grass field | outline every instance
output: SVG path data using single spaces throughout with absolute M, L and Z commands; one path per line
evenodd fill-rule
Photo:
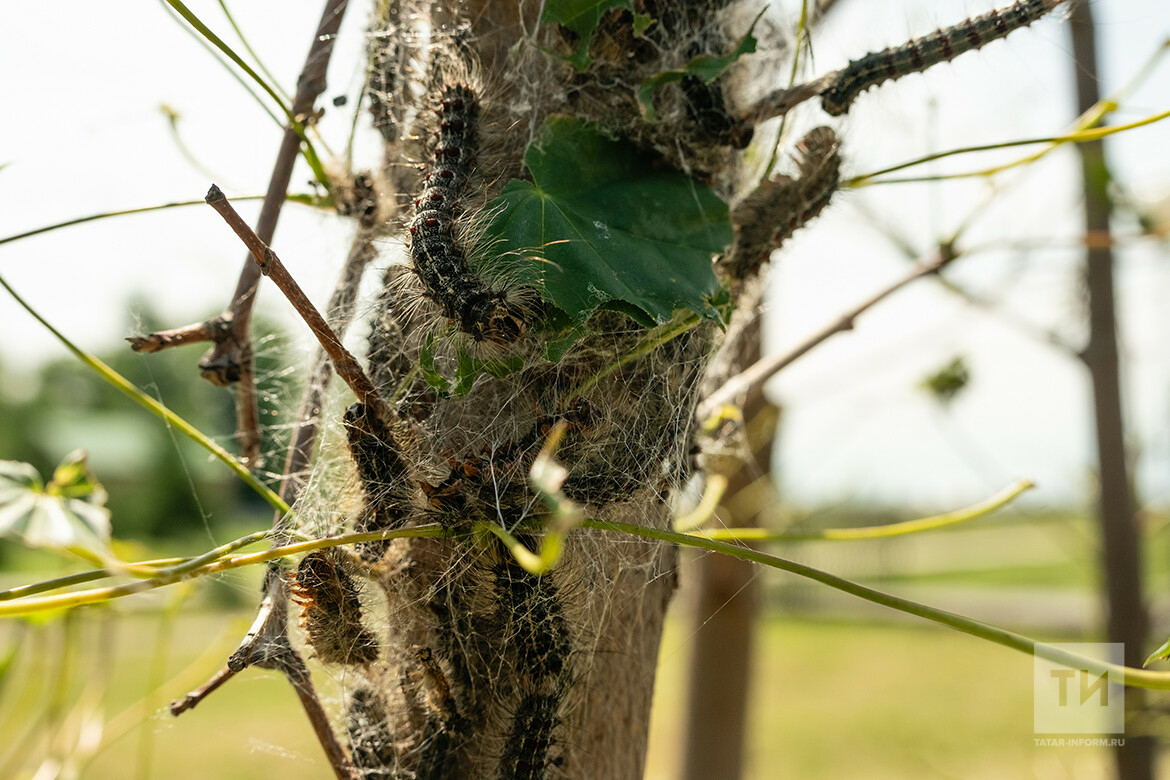
M 0 778 L 190 779 L 327 778 L 331 775 L 290 686 L 273 673 L 249 669 L 180 719 L 170 716 L 166 704 L 205 681 L 226 659 L 251 620 L 260 571 L 245 571 L 191 586 L 175 587 L 35 623 L 0 621 Z M 1104 749 L 1043 747 L 1033 743 L 1031 657 L 946 630 L 877 610 L 856 610 L 857 599 L 828 597 L 826 588 L 805 589 L 770 571 L 762 581 L 770 608 L 757 633 L 747 766 L 749 779 L 823 778 L 1110 779 L 1110 757 Z M 1082 523 L 980 529 L 874 546 L 791 547 L 781 553 L 898 592 L 919 587 L 926 601 L 1020 630 L 1046 641 L 1078 641 L 1065 627 L 1069 619 L 1030 622 L 1057 611 L 1059 598 L 1074 599 L 1073 624 L 1094 626 L 1099 616 L 1089 586 L 1094 581 L 1091 535 Z M 663 640 L 646 779 L 674 780 L 681 750 L 686 671 L 694 632 L 681 615 L 687 599 L 682 593 Z M 314 667 L 315 678 L 329 707 L 338 711 L 344 672 Z M 1167 575 L 1166 544 L 1150 544 L 1151 594 L 1163 593 Z M 24 583 L 52 575 L 9 567 L 5 580 Z M 47 756 L 86 758 L 60 768 L 44 762 Z M 51 559 L 36 556 L 20 561 L 33 569 Z M 1170 777 L 1170 754 L 1161 768 Z
M 1107 756 L 1102 750 L 1035 747 L 1032 739 L 1031 658 L 957 634 L 928 628 L 801 621 L 772 617 L 761 622 L 751 714 L 750 778 L 1107 778 Z M 100 699 L 105 734 L 92 734 L 101 746 L 79 777 L 115 780 L 130 778 L 217 778 L 223 780 L 325 778 L 331 776 L 289 686 L 271 673 L 249 670 L 179 720 L 169 716 L 164 705 L 204 679 L 219 665 L 245 627 L 247 614 L 182 614 L 161 632 L 157 615 L 122 616 L 103 632 L 94 620 L 82 619 L 73 629 L 82 642 L 111 641 L 113 669 Z M 14 752 L 27 754 L 21 770 L 11 763 L 0 767 L 4 777 L 31 777 L 55 732 L 59 740 L 75 732 L 67 714 L 96 664 L 85 652 L 73 661 L 57 718 L 38 711 L 53 695 L 61 630 L 49 628 L 39 653 L 22 653 L 6 678 L 0 712 L 0 741 L 12 762 Z M 689 631 L 675 618 L 664 638 L 647 778 L 667 780 L 676 776 Z M 338 679 L 319 669 L 318 680 L 335 706 Z M 161 643 L 170 649 L 164 670 L 156 652 Z M 160 690 L 146 698 L 154 679 L 166 679 Z

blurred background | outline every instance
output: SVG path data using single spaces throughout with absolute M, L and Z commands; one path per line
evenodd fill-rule
M 778 376 L 768 390 L 779 410 L 768 492 L 750 520 L 773 527 L 868 525 L 944 512 L 984 499 L 1019 477 L 1039 484 L 1007 510 L 949 531 L 875 542 L 787 543 L 777 553 L 873 586 L 1052 641 L 1092 640 L 1103 635 L 1093 404 L 1089 376 L 1077 354 L 1087 340 L 1083 191 L 1077 150 L 1066 147 L 1000 176 L 879 185 L 845 192 L 775 258 L 762 331 L 766 352 L 784 352 L 905 272 L 959 230 L 962 256 L 947 272 L 950 287 L 922 280 L 860 317 L 855 330 L 834 338 Z M 195 378 L 199 346 L 142 357 L 121 340 L 132 333 L 200 321 L 226 305 L 244 254 L 237 240 L 209 208 L 194 206 L 98 220 L 12 241 L 4 238 L 97 213 L 200 199 L 213 180 L 232 197 L 263 194 L 282 130 L 159 2 L 121 7 L 23 3 L 6 10 L 10 32 L 0 57 L 10 116 L 0 130 L 0 274 L 54 325 L 232 450 L 232 395 Z M 1037 747 L 1031 729 L 1032 658 L 935 628 L 775 572 L 751 571 L 714 612 L 759 606 L 749 665 L 743 777 L 1109 777 L 1111 760 L 1106 750 Z M 44 757 L 88 750 L 84 777 L 322 777 L 329 771 L 286 683 L 253 669 L 177 721 L 164 706 L 218 669 L 250 621 L 261 572 L 245 571 L 40 621 L 0 622 L 0 776 L 58 776 Z M 46 477 L 69 451 L 83 447 L 107 490 L 121 555 L 136 558 L 193 554 L 271 524 L 270 509 L 220 466 L 92 375 L 7 296 L 0 296 L 0 459 L 30 462 Z M 1108 139 L 1125 440 L 1144 544 L 1153 651 L 1168 635 L 1166 510 L 1170 500 L 1170 357 L 1165 300 L 1170 299 L 1170 124 L 1155 124 Z M 979 52 L 864 94 L 838 128 L 847 175 L 859 175 L 942 150 L 1061 134 L 1076 118 L 1075 65 L 1066 14 L 1058 13 Z M 1131 122 L 1168 108 L 1170 9 L 1163 0 L 1092 0 L 1100 44 L 1100 94 L 1122 96 L 1108 124 Z M 987 10 L 983 0 L 840 1 L 813 36 L 811 75 Z M 703 596 L 691 555 L 665 640 L 647 777 L 679 778 L 702 715 L 685 718 L 693 650 L 714 618 L 694 616 Z M 364 113 L 345 159 L 364 76 L 366 3 L 350 7 L 333 58 L 318 131 L 337 166 L 369 167 L 378 159 Z M 267 286 L 258 295 L 259 366 L 267 451 L 275 454 L 309 356 L 308 340 L 282 299 Z M 348 247 L 349 221 L 290 202 L 272 244 L 311 298 L 324 300 Z M 320 4 L 259 0 L 229 8 L 267 68 L 290 93 L 320 14 Z M 6 543 L 0 546 L 0 587 L 74 572 L 76 565 Z M 1013 161 L 1042 146 L 948 158 L 903 172 L 911 176 L 955 175 Z M 781 36 L 760 48 L 791 45 L 799 3 L 773 3 L 766 19 Z M 235 40 L 218 4 L 200 1 L 189 6 L 226 40 Z M 826 120 L 811 104 L 792 117 L 794 134 Z M 312 192 L 309 170 L 300 167 L 290 191 Z M 239 211 L 251 221 L 259 206 L 241 202 Z

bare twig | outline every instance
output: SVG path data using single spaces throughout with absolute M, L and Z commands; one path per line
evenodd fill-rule
M 254 379 L 253 356 L 249 332 L 253 305 L 260 272 L 249 259 L 244 264 L 228 309 L 218 316 L 207 321 L 165 332 L 166 338 L 154 340 L 155 333 L 141 338 L 140 343 L 156 350 L 209 339 L 215 344 L 200 360 L 201 375 L 217 385 L 237 384 L 237 431 L 243 460 L 253 466 L 258 462 L 261 441 Z M 312 114 L 315 102 L 326 86 L 325 75 L 336 37 L 348 0 L 327 0 L 315 35 L 299 78 L 291 114 L 299 122 Z M 296 128 L 290 125 L 286 128 L 256 226 L 256 233 L 265 244 L 272 240 L 300 148 L 301 138 Z
M 380 402 L 358 365 L 267 247 L 274 234 L 301 142 L 297 129 L 289 125 L 284 135 L 255 231 L 251 232 L 215 187 L 221 206 L 215 206 L 250 248 L 227 312 L 205 324 L 194 326 L 191 331 L 215 330 L 214 346 L 199 363 L 204 376 L 212 381 L 237 382 L 238 433 L 244 458 L 254 464 L 258 458 L 260 442 L 251 342 L 249 331 L 256 288 L 268 254 L 275 260 L 274 279 L 313 326 L 325 349 L 342 368 L 339 372 L 349 381 L 357 367 L 356 381 L 375 406 Z M 225 667 L 200 688 L 171 706 L 175 716 L 193 707 L 237 673 L 251 665 L 280 670 L 292 684 L 336 776 L 342 780 L 355 780 L 356 772 L 333 731 L 312 684 L 309 669 L 289 641 L 287 623 L 288 585 L 278 566 L 269 567 L 262 603 L 252 627 Z M 328 0 L 300 77 L 292 109 L 293 120 L 300 122 L 311 113 L 317 97 L 324 91 L 326 69 L 348 0 Z M 299 492 L 301 471 L 307 466 L 315 441 L 321 394 L 328 381 L 329 364 L 318 356 L 290 449 L 281 491 L 291 503 Z M 368 224 L 358 228 L 364 250 L 352 253 L 343 278 L 330 309 L 344 309 L 347 321 L 361 268 L 371 257 Z M 158 335 L 158 349 L 198 339 L 184 335 L 182 329 Z M 143 346 L 155 346 L 149 336 Z
M 237 674 L 231 668 L 225 665 L 203 685 L 189 693 L 184 697 L 171 703 L 169 708 L 171 715 L 176 717 L 193 708 L 211 693 Z
M 147 353 L 151 353 L 174 347 L 192 343 L 222 340 L 230 335 L 230 328 L 227 322 L 219 317 L 199 323 L 179 328 L 154 332 L 138 336 L 131 336 L 126 339 L 130 344 L 133 351 Z
M 319 741 L 325 750 L 331 766 L 338 780 L 358 780 L 359 775 L 335 735 L 326 713 L 315 692 L 308 668 L 300 654 L 290 648 L 287 655 L 281 657 L 281 670 L 289 680 L 297 694 Z
M 193 708 L 238 673 L 251 666 L 278 671 L 285 675 L 293 687 L 338 780 L 357 780 L 356 771 L 337 738 L 315 691 L 308 668 L 300 654 L 292 647 L 287 630 L 287 582 L 278 568 L 271 567 L 265 583 L 265 596 L 256 619 L 241 645 L 225 665 L 205 684 L 170 705 L 172 715 L 177 716 Z
M 387 411 L 384 403 L 357 360 L 344 346 L 336 334 L 289 273 L 278 257 L 245 222 L 217 186 L 213 184 L 206 195 L 206 200 L 222 217 L 247 246 L 260 272 L 271 279 L 294 307 L 310 328 L 329 357 L 339 377 L 346 382 L 361 402 L 381 415 Z
M 171 705 L 171 713 L 176 716 L 192 708 L 234 676 L 249 666 L 277 668 L 288 676 L 338 776 L 343 778 L 352 769 L 337 743 L 313 691 L 308 673 L 297 655 L 297 661 L 280 660 L 295 653 L 289 640 L 287 620 L 288 584 L 279 567 L 273 564 L 268 571 L 261 604 L 253 624 L 228 662 L 207 683 Z M 291 506 L 297 499 L 315 446 L 323 397 L 332 374 L 331 365 L 323 349 L 318 348 L 296 417 L 297 425 L 288 449 L 280 495 Z M 373 239 L 379 230 L 372 221 L 361 221 L 347 260 L 329 303 L 330 328 L 342 334 L 351 320 L 362 271 L 375 254 Z M 287 514 L 276 513 L 273 523 L 278 532 L 285 531 L 281 524 L 287 521 Z M 287 534 L 279 533 L 274 539 L 274 546 L 287 543 Z
M 857 318 L 867 310 L 903 287 L 920 278 L 935 274 L 958 256 L 951 247 L 945 245 L 931 262 L 921 265 L 842 316 L 788 352 L 763 358 L 729 380 L 707 397 L 701 404 L 697 413 L 699 419 L 704 419 L 714 413 L 721 405 L 735 402 L 743 396 L 747 398 L 741 405 L 751 402 L 754 394 L 762 393 L 763 385 L 774 375 L 834 335 L 852 329 Z

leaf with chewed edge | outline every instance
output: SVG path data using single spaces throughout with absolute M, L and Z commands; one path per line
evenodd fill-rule
M 516 270 L 521 280 L 534 285 L 548 301 L 578 323 L 601 306 L 627 311 L 646 324 L 668 322 L 676 309 L 687 309 L 715 321 L 720 314 L 709 300 L 720 291 L 711 258 L 733 240 L 727 205 L 712 190 L 676 171 L 662 168 L 654 155 L 628 142 L 611 140 L 593 126 L 573 117 L 555 116 L 546 120 L 524 157 L 533 181 L 511 180 L 487 210 L 494 215 L 486 233 L 496 251 L 528 257 L 529 262 Z

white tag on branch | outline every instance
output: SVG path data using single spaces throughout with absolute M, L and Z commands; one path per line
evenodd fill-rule
M 89 560 L 105 561 L 110 557 L 109 547 L 111 531 L 109 510 L 105 508 L 107 493 L 88 468 L 86 452 L 79 450 L 67 456 L 56 469 L 50 482 L 46 485 L 37 471 L 29 464 L 11 461 L 0 461 L 0 537 L 19 541 L 31 547 L 45 547 L 70 551 Z

